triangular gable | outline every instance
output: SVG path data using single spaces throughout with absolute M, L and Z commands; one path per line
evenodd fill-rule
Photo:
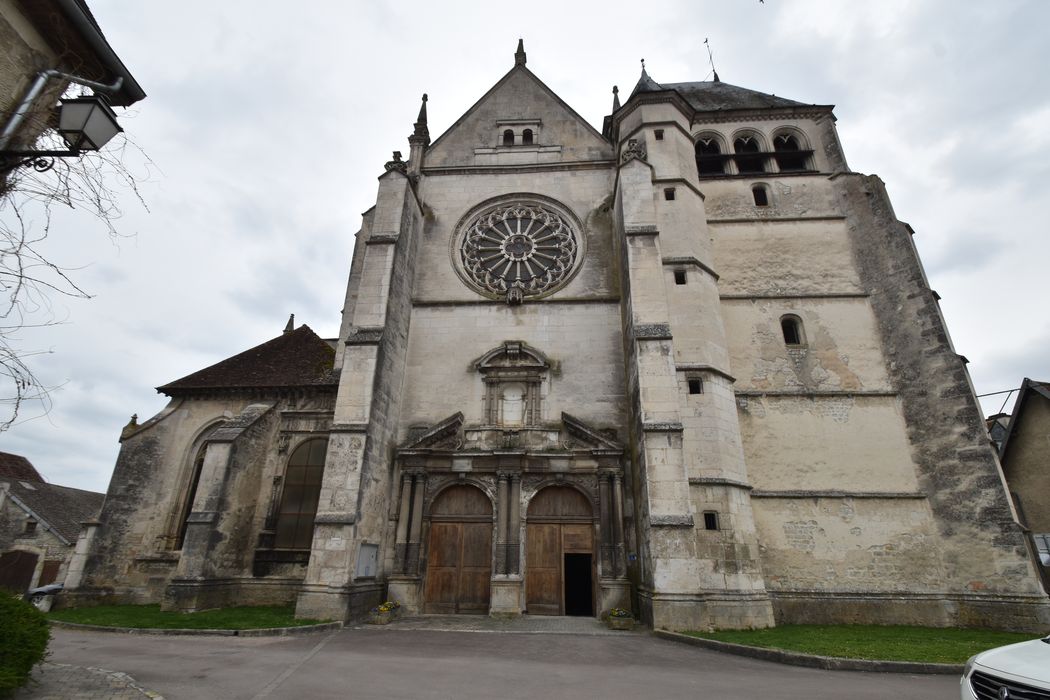
M 561 162 L 613 159 L 612 146 L 601 134 L 536 76 L 523 65 L 516 65 L 439 137 L 432 143 L 426 153 L 424 168 L 457 167 L 487 164 L 477 158 L 476 149 L 500 148 L 499 133 L 503 122 L 527 122 L 535 119 L 541 123 L 535 147 L 561 150 L 544 152 L 545 157 Z
M 596 428 L 587 424 L 583 421 L 567 413 L 563 412 L 561 417 L 565 430 L 578 445 L 586 448 L 621 452 L 624 448 L 622 444 L 604 434 Z
M 432 427 L 422 434 L 408 441 L 401 449 L 406 450 L 422 450 L 434 448 L 446 448 L 453 447 L 461 441 L 460 435 L 463 427 L 464 417 L 461 412 L 457 412 Z

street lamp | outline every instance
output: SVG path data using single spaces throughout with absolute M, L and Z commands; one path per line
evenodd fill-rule
M 69 147 L 71 155 L 76 155 L 81 151 L 97 151 L 116 135 L 123 130 L 116 121 L 116 115 L 104 97 L 97 95 L 68 99 L 62 99 L 59 115 L 57 130 Z
M 46 70 L 41 72 L 0 133 L 0 174 L 26 164 L 43 173 L 53 167 L 55 157 L 78 157 L 85 151 L 97 151 L 122 130 L 110 105 L 102 93 L 113 93 L 120 89 L 123 80 L 120 76 L 112 85 L 106 85 L 54 70 Z M 13 139 L 36 99 L 42 92 L 48 80 L 61 78 L 96 90 L 95 95 L 62 99 L 58 112 L 58 132 L 68 146 L 68 150 L 10 150 L 6 147 Z

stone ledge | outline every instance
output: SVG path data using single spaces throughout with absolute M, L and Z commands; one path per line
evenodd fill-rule
M 633 327 L 633 336 L 635 340 L 669 340 L 673 337 L 671 332 L 670 325 L 665 323 L 656 323 L 652 324 L 638 324 Z
M 894 673 L 961 675 L 964 669 L 963 665 L 950 664 L 854 659 L 812 655 L 772 648 L 756 647 L 696 637 L 664 630 L 654 630 L 653 634 L 660 638 L 722 652 L 790 665 L 801 666 L 836 671 L 858 671 Z
M 229 636 L 252 637 L 290 636 L 341 629 L 345 623 L 336 621 L 317 624 L 292 627 L 250 629 L 238 630 L 208 629 L 179 629 L 118 627 L 94 625 L 67 622 L 58 620 L 48 620 L 50 625 L 61 629 L 128 634 L 145 634 L 165 636 Z
M 691 514 L 685 514 L 681 515 L 654 515 L 650 517 L 650 527 L 688 528 L 694 527 L 694 520 Z

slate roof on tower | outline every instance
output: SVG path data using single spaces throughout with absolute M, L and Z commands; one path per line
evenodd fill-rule
M 304 324 L 297 329 L 287 331 L 273 339 L 197 372 L 157 388 L 158 392 L 173 396 L 178 394 L 214 390 L 250 388 L 283 388 L 317 386 L 337 386 L 338 380 L 333 371 L 334 348 Z
M 699 111 L 713 111 L 751 109 L 812 107 L 816 106 L 831 107 L 827 105 L 813 105 L 729 84 L 719 80 L 660 84 L 653 80 L 643 67 L 642 73 L 631 95 L 669 90 L 676 91 L 693 107 Z

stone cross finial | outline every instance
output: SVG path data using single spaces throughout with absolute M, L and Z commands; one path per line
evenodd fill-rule
M 620 101 L 618 95 L 619 89 L 618 91 L 618 86 L 614 85 L 612 91 L 614 96 L 613 103 L 613 112 L 617 111 L 621 106 Z

